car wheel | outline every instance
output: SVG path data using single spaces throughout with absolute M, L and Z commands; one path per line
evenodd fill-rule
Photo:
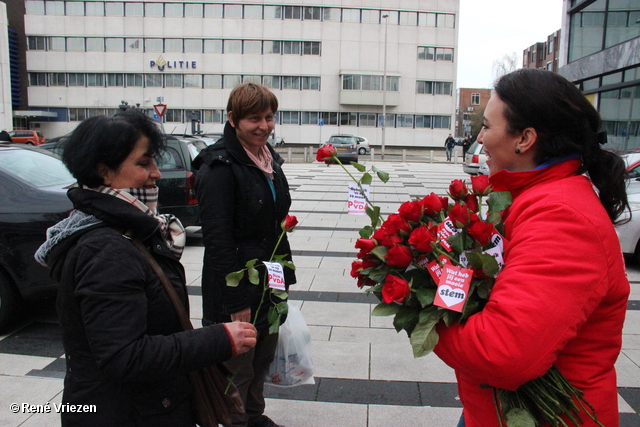
M 0 270 L 0 330 L 2 330 L 14 317 L 20 303 L 20 298 L 15 288 L 11 279 L 5 271 Z
M 26 144 L 30 145 L 34 145 L 35 144 L 31 141 L 27 141 Z
M 364 148 L 360 148 L 358 152 L 361 156 L 362 155 L 366 154 L 366 149 Z

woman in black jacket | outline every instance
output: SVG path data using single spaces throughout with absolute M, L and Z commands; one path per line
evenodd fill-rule
M 227 107 L 228 118 L 222 138 L 213 145 L 202 151 L 194 161 L 194 166 L 198 169 L 196 185 L 205 250 L 202 279 L 203 321 L 205 325 L 238 320 L 248 322 L 254 321 L 258 332 L 257 346 L 245 355 L 231 359 L 227 364 L 232 370 L 239 370 L 234 379 L 245 404 L 245 415 L 234 420 L 234 426 L 259 426 L 272 427 L 277 425 L 264 414 L 265 403 L 263 395 L 264 377 L 274 355 L 278 334 L 269 334 L 267 321 L 268 305 L 258 308 L 261 299 L 264 267 L 259 267 L 260 286 L 253 285 L 245 277 L 237 287 L 226 286 L 225 276 L 229 273 L 241 270 L 249 260 L 269 261 L 282 230 L 280 225 L 287 215 L 291 202 L 288 184 L 281 167 L 283 159 L 266 143 L 275 126 L 274 118 L 278 105 L 276 96 L 265 86 L 248 83 L 237 86 L 231 92 Z M 275 253 L 287 255 L 286 259 L 291 260 L 289 243 L 285 235 Z M 285 288 L 296 282 L 293 270 L 285 268 Z
M 57 301 L 57 311 L 62 328 L 67 367 L 62 403 L 72 405 L 94 405 L 95 413 L 62 412 L 62 426 L 195 426 L 191 408 L 189 372 L 228 359 L 233 355 L 245 352 L 255 344 L 256 330 L 248 323 L 215 325 L 183 332 L 173 306 L 159 279 L 144 256 L 123 233 L 128 230 L 145 244 L 168 278 L 188 311 L 188 301 L 184 270 L 179 260 L 185 242 L 183 225 L 172 215 L 156 215 L 157 189 L 154 182 L 161 177 L 153 158 L 164 149 L 165 141 L 156 124 L 139 111 L 129 110 L 112 117 L 98 116 L 83 121 L 70 136 L 63 154 L 64 163 L 79 183 L 67 192 L 75 207 L 71 216 L 48 230 L 48 239 L 35 256 L 39 262 L 50 266 L 52 275 L 60 284 Z

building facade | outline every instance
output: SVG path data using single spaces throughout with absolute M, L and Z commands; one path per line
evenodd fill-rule
M 603 121 L 603 127 L 608 136 L 608 146 L 615 149 L 624 150 L 640 148 L 640 0 L 564 0 L 559 73 L 580 87 L 585 94 L 598 110 Z
M 479 132 L 479 126 L 476 125 L 481 122 L 485 107 L 492 94 L 492 89 L 464 88 L 460 88 L 457 92 L 457 111 L 455 137 L 462 137 L 468 136 L 476 137 Z
M 531 46 L 523 51 L 523 68 L 535 68 L 544 69 L 555 72 L 558 72 L 560 38 L 561 30 L 558 30 L 548 36 L 546 42 L 539 42 Z
M 190 133 L 192 120 L 196 120 L 202 132 L 220 132 L 224 126 L 226 101 L 232 88 L 240 82 L 259 82 L 272 87 L 280 102 L 276 132 L 289 143 L 319 143 L 336 132 L 364 136 L 374 145 L 381 143 L 382 111 L 386 110 L 385 132 L 387 146 L 439 146 L 454 125 L 459 0 L 399 0 L 392 3 L 379 0 L 305 0 L 292 4 L 284 0 L 219 2 L 175 1 L 84 1 L 28 0 L 24 2 L 24 23 L 29 109 L 43 113 L 25 125 L 31 128 L 37 127 L 48 137 L 66 134 L 83 119 L 97 114 L 114 114 L 120 105 L 137 106 L 154 115 L 154 105 L 167 104 L 167 109 L 161 120 L 167 133 Z

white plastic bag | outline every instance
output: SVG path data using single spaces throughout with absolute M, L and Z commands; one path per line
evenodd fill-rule
M 278 342 L 274 359 L 270 366 L 265 378 L 265 382 L 274 385 L 284 387 L 290 387 L 305 384 L 316 384 L 313 375 L 313 366 L 311 354 L 311 338 L 310 333 L 303 316 L 298 308 L 289 304 L 288 307 L 288 315 L 284 324 L 280 326 Z

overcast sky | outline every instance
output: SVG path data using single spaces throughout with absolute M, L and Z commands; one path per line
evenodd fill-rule
M 537 0 L 533 1 L 513 0 L 460 0 L 459 43 L 457 57 L 457 84 L 459 88 L 491 88 L 493 79 L 492 70 L 493 62 L 506 54 L 517 53 L 519 69 L 522 63 L 522 51 L 537 42 L 546 41 L 547 36 L 561 28 L 562 0 Z

